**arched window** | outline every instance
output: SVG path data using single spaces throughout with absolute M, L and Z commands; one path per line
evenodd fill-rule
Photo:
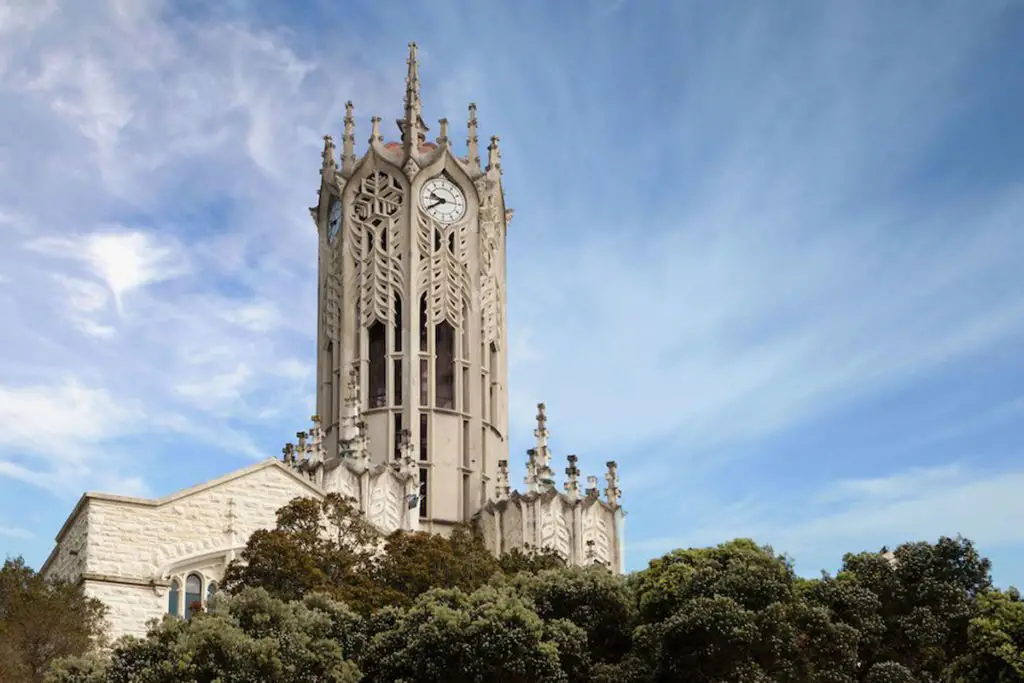
M 420 354 L 424 354 L 428 352 L 428 310 L 426 294 L 422 294 L 420 301 L 419 324 L 419 348 Z M 419 363 L 420 396 L 419 401 L 421 406 L 427 406 L 429 402 L 429 363 L 428 358 L 421 355 Z
M 333 342 L 329 341 L 326 346 L 325 353 L 325 377 L 323 378 L 324 386 L 324 405 L 325 413 L 321 418 L 324 427 L 330 426 L 334 421 L 334 377 L 335 373 L 334 362 Z
M 168 593 L 168 614 L 176 617 L 180 615 L 180 588 L 181 588 L 179 580 L 175 578 L 171 583 L 170 589 Z
M 435 375 L 435 405 L 439 408 L 454 409 L 455 363 L 454 343 L 455 329 L 446 319 L 435 326 L 435 352 L 436 356 Z
M 402 301 L 399 295 L 395 293 L 394 302 L 394 318 L 393 341 L 393 349 L 397 353 L 402 351 L 403 345 Z M 394 406 L 401 406 L 403 402 L 403 388 L 402 357 L 392 358 L 393 370 L 393 386 L 394 398 L 392 402 Z
M 498 380 L 498 351 L 495 343 L 491 342 L 489 346 L 489 378 L 490 382 L 489 393 L 490 417 L 491 424 L 497 426 L 497 417 L 499 413 L 497 402 L 496 392 Z
M 186 578 L 185 587 L 185 618 L 189 620 L 195 611 L 201 611 L 202 607 L 202 578 L 197 574 L 193 573 Z
M 369 338 L 369 394 L 370 398 L 369 407 L 374 408 L 387 406 L 386 343 L 385 325 L 381 322 L 377 321 L 370 326 L 368 334 Z
M 217 583 L 214 581 L 210 581 L 207 590 L 207 594 L 206 605 L 208 610 L 212 606 L 217 589 Z

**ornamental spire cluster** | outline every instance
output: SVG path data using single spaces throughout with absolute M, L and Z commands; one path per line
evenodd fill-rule
M 555 474 L 551 466 L 552 457 L 549 445 L 549 431 L 547 427 L 547 417 L 545 404 L 541 403 L 537 407 L 537 426 L 534 432 L 536 440 L 535 446 L 527 451 L 526 476 L 524 480 L 528 493 L 543 493 L 556 490 Z M 567 497 L 574 500 L 580 498 L 580 481 L 582 473 L 578 467 L 578 457 L 571 453 L 567 458 L 568 465 L 565 469 L 566 477 L 563 487 Z M 606 502 L 613 507 L 621 507 L 621 493 L 616 461 L 608 461 L 605 477 L 607 485 L 604 492 Z M 499 500 L 509 495 L 508 480 L 508 461 L 500 461 L 497 478 L 497 495 Z M 582 497 L 599 498 L 601 493 L 597 476 L 586 476 L 587 484 Z

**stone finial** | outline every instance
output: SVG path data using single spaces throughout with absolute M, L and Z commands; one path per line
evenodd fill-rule
M 588 475 L 586 478 L 587 485 L 585 491 L 586 496 L 591 497 L 599 497 L 599 490 L 598 477 L 594 475 Z
M 534 432 L 536 438 L 535 455 L 535 475 L 538 487 L 543 491 L 553 487 L 555 483 L 555 476 L 551 466 L 551 458 L 548 443 L 549 432 L 546 425 L 547 421 L 545 404 L 540 402 L 537 406 L 538 412 L 536 417 L 537 427 Z
M 485 169 L 488 173 L 493 172 L 499 175 L 501 174 L 501 157 L 499 144 L 500 140 L 499 136 L 492 136 L 488 148 L 488 163 Z
M 607 471 L 605 477 L 607 484 L 605 492 L 609 505 L 617 508 L 620 504 L 621 492 L 619 486 L 619 478 L 617 472 L 617 463 L 614 461 L 609 461 L 606 463 Z
M 415 445 L 412 440 L 411 431 L 408 429 L 402 429 L 400 436 L 400 440 L 399 451 L 401 456 L 400 471 L 411 476 L 417 476 L 418 471 L 417 463 L 415 457 Z
M 444 147 L 448 145 L 448 122 L 447 118 L 441 118 L 439 121 L 439 135 L 436 141 L 438 145 Z
M 417 46 L 415 42 L 410 42 L 409 47 L 409 56 L 407 62 L 406 92 L 404 102 L 405 113 L 403 118 L 397 122 L 407 149 L 417 149 L 419 143 L 425 140 L 425 134 L 427 129 L 422 120 L 422 104 L 420 94 L 420 85 L 418 71 Z
M 371 135 L 369 141 L 370 145 L 383 143 L 383 136 L 381 135 L 380 128 L 381 118 L 377 116 L 371 118 Z
M 304 431 L 296 432 L 297 442 L 295 449 L 297 454 L 297 458 L 301 461 L 305 461 L 308 457 L 308 445 L 307 443 L 308 433 Z
M 323 135 L 324 147 L 322 153 L 322 165 L 321 174 L 327 176 L 335 170 L 336 166 L 335 157 L 335 147 L 331 135 Z
M 538 491 L 537 468 L 537 453 L 536 449 L 532 448 L 527 450 L 526 474 L 524 481 L 528 493 L 535 493 Z
M 579 496 L 579 479 L 580 471 L 577 465 L 578 457 L 571 454 L 567 456 L 568 465 L 565 470 L 567 477 L 564 487 L 566 493 L 570 498 L 574 499 Z
M 339 450 L 342 455 L 349 457 L 364 465 L 368 457 L 368 441 L 365 431 L 365 424 L 361 419 L 360 378 L 357 365 L 353 364 L 350 369 L 346 385 L 345 406 L 339 423 Z
M 506 228 L 511 222 L 514 216 L 514 209 L 508 208 L 505 212 L 505 222 Z
M 508 462 L 507 460 L 499 460 L 498 465 L 496 481 L 496 500 L 500 501 L 508 498 L 510 493 L 510 484 Z
M 351 172 L 355 165 L 356 160 L 354 148 L 355 140 L 354 134 L 355 126 L 355 122 L 353 114 L 353 102 L 347 101 L 345 105 L 344 131 L 343 142 L 343 150 L 341 159 L 343 172 Z
M 292 443 L 286 443 L 282 450 L 282 458 L 284 463 L 291 465 L 295 463 L 295 459 L 294 446 Z
M 469 103 L 469 114 L 467 128 L 467 132 L 468 162 L 471 168 L 479 171 L 481 163 L 479 153 L 479 146 L 477 126 L 477 108 L 475 103 Z
M 323 431 L 320 425 L 320 419 L 318 415 L 311 416 L 311 426 L 309 433 L 308 451 L 310 460 L 315 463 L 323 463 L 325 459 L 325 452 L 323 442 Z

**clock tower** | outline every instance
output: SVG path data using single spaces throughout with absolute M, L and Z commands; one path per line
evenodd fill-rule
M 419 529 L 444 532 L 457 523 L 470 521 L 495 495 L 500 463 L 507 468 L 508 442 L 506 290 L 506 231 L 513 212 L 505 208 L 498 137 L 492 137 L 486 151 L 486 165 L 481 165 L 475 105 L 469 104 L 465 157 L 453 151 L 446 119 L 439 119 L 437 136 L 431 140 L 422 113 L 416 47 L 410 44 L 403 117 L 398 120 L 399 140 L 385 141 L 378 116 L 373 118 L 367 148 L 357 157 L 352 102 L 347 103 L 339 164 L 333 139 L 325 137 L 318 205 L 310 209 L 319 233 L 318 268 L 317 407 L 325 463 L 345 458 L 357 441 L 369 466 L 393 463 L 415 473 L 420 491 L 408 503 L 419 508 Z

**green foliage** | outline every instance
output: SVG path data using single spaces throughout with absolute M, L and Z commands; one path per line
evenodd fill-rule
M 55 658 L 80 655 L 99 642 L 106 608 L 98 601 L 84 597 L 79 588 L 65 583 L 47 582 L 41 575 L 25 565 L 22 558 L 6 560 L 0 570 L 0 681 L 7 683 L 26 683 L 42 681 L 50 664 Z
M 285 602 L 271 596 L 264 589 L 246 589 L 236 595 L 219 599 L 213 614 L 199 614 L 189 621 L 167 618 L 153 625 L 145 639 L 125 638 L 117 644 L 105 666 L 97 666 L 94 660 L 74 660 L 57 663 L 47 683 L 182 683 L 198 681 L 229 681 L 243 683 L 270 681 L 281 683 L 357 683 L 363 676 L 351 658 L 364 641 L 360 619 L 342 606 L 319 594 L 300 601 Z
M 539 616 L 546 620 L 564 619 L 583 629 L 586 634 L 590 653 L 594 661 L 616 663 L 629 652 L 631 645 L 631 634 L 638 617 L 633 595 L 623 577 L 614 575 L 601 567 L 549 569 L 535 574 L 520 573 L 508 581 L 518 592 L 530 600 Z
M 832 591 L 832 598 L 824 597 L 825 603 L 835 610 L 838 617 L 862 633 L 858 657 L 868 670 L 876 663 L 894 662 L 903 666 L 916 680 L 939 680 L 949 665 L 968 651 L 968 629 L 978 596 L 991 589 L 990 562 L 979 555 L 971 542 L 965 539 L 944 537 L 934 544 L 919 542 L 902 544 L 889 555 L 883 552 L 846 555 Z M 834 591 L 841 588 L 842 598 Z
M 458 527 L 448 537 L 424 532 L 413 533 L 398 531 L 387 537 L 384 553 L 374 567 L 373 576 L 380 585 L 393 596 L 389 603 L 406 606 L 419 596 L 434 588 L 457 588 L 469 593 L 482 586 L 500 569 L 496 559 L 469 529 Z
M 585 640 L 583 631 L 564 624 L 548 626 L 512 589 L 486 586 L 468 595 L 462 591 L 438 589 L 421 595 L 393 627 L 374 636 L 364 662 L 369 683 L 556 683 L 570 680 L 562 667 L 560 653 L 565 650 L 574 667 L 584 666 L 577 660 L 585 650 L 585 642 L 570 643 L 571 639 Z
M 526 572 L 535 574 L 545 570 L 562 568 L 566 566 L 566 562 L 563 556 L 556 550 L 552 548 L 538 548 L 528 545 L 523 548 L 514 548 L 510 551 L 503 553 L 499 559 L 499 565 L 502 572 L 507 575 L 514 575 L 522 572 Z
M 308 498 L 296 498 L 277 512 L 277 527 L 273 530 L 260 530 L 252 534 L 239 558 L 229 566 L 222 585 L 229 591 L 259 586 L 280 599 L 293 600 L 312 592 L 324 592 L 340 598 L 355 598 L 373 591 L 364 578 L 372 565 L 373 550 L 379 538 L 372 526 L 365 520 L 351 500 L 336 494 L 330 494 L 321 501 Z
M 705 683 L 1024 683 L 1024 605 L 1017 591 L 992 589 L 989 564 L 965 538 L 942 538 L 936 543 L 905 543 L 892 552 L 847 554 L 838 574 L 811 580 L 796 577 L 790 559 L 744 538 L 704 549 L 675 550 L 651 562 L 646 570 L 621 578 L 602 568 L 569 568 L 555 551 L 526 548 L 495 559 L 469 528 L 457 528 L 449 537 L 400 531 L 380 539 L 349 500 L 334 495 L 323 501 L 296 499 L 279 511 L 276 529 L 253 534 L 239 562 L 230 565 L 224 585 L 232 595 L 219 598 L 211 613 L 155 623 L 147 637 L 119 641 L 109 656 L 59 658 L 46 680 L 50 683 L 177 683 L 187 681 L 332 681 L 378 683 L 414 682 Z M 99 607 L 70 588 L 46 585 L 21 563 L 6 564 L 0 582 L 0 681 L 40 681 L 50 659 L 83 652 L 99 621 Z M 49 635 L 52 612 L 59 633 Z
M 962 683 L 1024 683 L 1024 602 L 1016 588 L 1005 591 L 992 591 L 978 595 L 974 616 L 969 623 L 967 651 L 953 665 L 947 673 L 946 681 Z

